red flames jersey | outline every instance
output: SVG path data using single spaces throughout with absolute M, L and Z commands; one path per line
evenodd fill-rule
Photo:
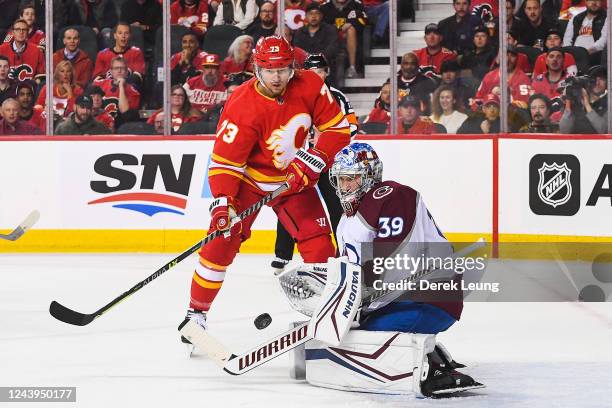
M 34 30 L 29 33 L 27 41 L 37 47 L 45 48 L 45 33 L 40 30 Z M 4 40 L 5 43 L 8 43 L 12 41 L 14 37 L 12 29 L 7 34 Z
M 183 86 L 186 91 L 190 102 L 194 108 L 205 112 L 210 109 L 223 102 L 226 98 L 226 90 L 221 76 L 215 85 L 211 87 L 207 87 L 202 79 L 202 75 L 199 75 L 188 80 Z
M 184 123 L 188 123 L 197 121 L 201 119 L 201 117 L 190 116 L 186 116 L 181 113 L 172 113 L 172 121 L 171 125 L 174 132 L 178 132 L 181 127 Z M 147 124 L 148 123 L 153 125 L 157 117 L 162 111 L 158 110 L 147 120 Z
M 513 73 L 509 81 L 508 86 L 510 90 L 511 102 L 521 108 L 526 108 L 529 97 L 532 92 L 531 81 L 527 75 L 524 72 L 517 68 Z M 499 68 L 494 70 L 487 73 L 483 79 L 471 105 L 472 110 L 476 110 L 488 94 L 493 94 L 493 89 L 500 86 L 500 81 Z
M 178 0 L 171 3 L 171 24 L 181 25 L 191 29 L 195 34 L 202 35 L 206 32 L 209 22 L 209 17 L 208 4 L 206 0 L 201 0 L 197 9 L 195 6 L 191 7 L 188 6 L 182 9 Z
M 448 60 L 455 60 L 457 57 L 456 53 L 444 47 L 436 54 L 429 54 L 426 47 L 414 51 L 414 53 L 418 59 L 420 72 L 424 75 L 431 78 L 439 77 L 442 63 Z
M 313 71 L 297 71 L 289 82 L 283 95 L 274 99 L 264 96 L 257 88 L 257 79 L 253 78 L 240 86 L 226 103 L 217 128 L 217 138 L 213 149 L 212 160 L 208 175 L 213 196 L 236 196 L 241 183 L 245 182 L 263 191 L 272 191 L 281 185 L 286 179 L 286 169 L 294 157 L 298 149 L 304 146 L 311 124 L 321 132 L 315 147 L 326 154 L 328 166 L 338 151 L 350 142 L 350 132 L 349 125 L 336 101 L 323 81 Z
M 24 49 L 21 53 L 16 53 L 13 48 L 13 42 L 9 43 L 3 43 L 0 47 L 0 55 L 8 57 L 10 70 L 9 73 L 9 78 L 18 81 L 22 81 L 30 79 L 36 79 L 45 75 L 45 60 L 44 55 L 40 49 L 27 42 Z
M 94 84 L 99 86 L 104 91 L 105 95 L 103 98 L 103 106 L 105 111 L 115 118 L 119 108 L 119 88 L 114 84 L 112 79 L 106 79 L 101 81 L 95 81 Z M 140 93 L 131 85 L 126 83 L 125 88 L 126 94 L 128 99 L 129 109 L 138 109 L 140 104 Z
M 93 74 L 94 78 L 111 78 L 110 65 L 113 58 L 121 56 L 126 62 L 130 73 L 137 72 L 144 78 L 145 64 L 143 52 L 137 47 L 132 46 L 122 53 L 117 53 L 111 48 L 106 48 L 98 53 Z
M 84 91 L 80 86 L 76 85 L 73 90 L 73 95 L 71 98 L 67 98 L 64 96 L 60 96 L 58 92 L 57 87 L 54 87 L 53 92 L 53 103 L 54 113 L 61 116 L 65 117 L 74 110 L 74 103 L 77 97 L 81 95 Z M 44 85 L 41 90 L 35 105 L 39 105 L 45 108 L 46 102 L 46 85 Z

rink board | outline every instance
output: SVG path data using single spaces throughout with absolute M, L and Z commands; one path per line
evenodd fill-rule
M 205 136 L 179 137 L 0 138 L 0 174 L 2 174 L 0 232 L 7 233 L 33 209 L 40 210 L 41 218 L 34 228 L 16 242 L 0 241 L 0 252 L 177 252 L 202 239 L 208 222 L 208 208 L 211 196 L 206 176 L 214 138 Z M 486 136 L 459 137 L 449 136 L 418 137 L 378 136 L 359 137 L 374 146 L 384 163 L 384 177 L 410 185 L 420 192 L 436 221 L 451 239 L 469 241 L 481 236 L 496 242 L 513 241 L 612 241 L 612 206 L 610 198 L 600 197 L 594 205 L 586 205 L 594 185 L 611 159 L 612 140 L 599 137 L 558 138 Z M 579 177 L 574 171 L 573 209 L 578 199 L 578 210 L 572 215 L 536 214 L 531 206 L 534 184 L 532 158 L 550 154 L 552 158 L 573 156 L 580 166 Z M 253 226 L 253 237 L 243 245 L 241 252 L 271 252 L 275 239 L 276 217 L 271 209 L 264 208 Z M 602 189 L 610 188 L 610 180 L 605 179 Z

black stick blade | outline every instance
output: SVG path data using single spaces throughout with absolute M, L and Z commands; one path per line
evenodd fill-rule
M 96 318 L 95 314 L 83 314 L 70 309 L 66 307 L 55 301 L 52 301 L 50 305 L 49 310 L 50 314 L 56 319 L 66 323 L 78 326 L 84 326 L 92 322 Z

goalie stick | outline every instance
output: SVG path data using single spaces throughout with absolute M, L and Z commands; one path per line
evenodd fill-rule
M 0 239 L 11 241 L 16 241 L 29 229 L 37 222 L 40 216 L 40 211 L 34 210 L 11 232 L 8 234 L 0 234 Z
M 179 332 L 193 344 L 202 350 L 220 367 L 230 375 L 241 375 L 263 364 L 312 339 L 312 335 L 309 331 L 309 321 L 304 322 L 242 354 L 235 354 L 231 352 L 222 344 L 195 322 L 189 321 Z M 453 254 L 451 258 L 458 258 L 463 257 L 486 245 L 485 240 L 481 238 L 472 244 Z M 362 300 L 362 308 L 366 307 L 384 296 L 388 295 L 390 291 L 377 291 Z M 420 279 L 438 270 L 423 270 L 402 281 L 411 282 Z M 401 295 L 405 291 L 398 291 L 397 296 Z
M 110 309 L 133 294 L 195 252 L 203 245 L 226 233 L 216 230 L 209 234 L 202 240 L 196 243 L 167 263 L 158 269 L 152 274 L 96 311 L 90 314 L 84 314 L 66 307 L 56 301 L 52 301 L 49 308 L 50 314 L 55 318 L 66 323 L 79 326 L 84 326 L 88 324 L 105 313 Z M 254 213 L 286 191 L 288 188 L 288 184 L 284 184 L 265 196 L 260 200 L 242 212 L 232 220 L 232 225 L 235 221 L 235 218 L 242 220 Z

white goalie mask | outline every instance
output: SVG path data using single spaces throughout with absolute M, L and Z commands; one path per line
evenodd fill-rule
M 382 181 L 382 176 L 383 164 L 374 150 L 368 143 L 352 143 L 336 154 L 334 161 L 329 172 L 330 183 L 334 187 L 339 198 L 344 211 L 347 216 L 351 216 L 355 214 L 362 198 L 371 188 Z M 356 188 L 346 189 L 340 181 L 340 177 L 356 179 L 357 184 Z

